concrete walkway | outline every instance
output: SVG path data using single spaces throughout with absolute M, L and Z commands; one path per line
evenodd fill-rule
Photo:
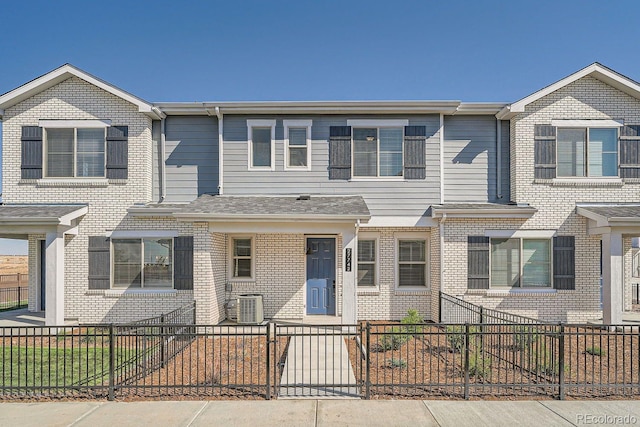
M 349 358 L 344 335 L 332 335 L 323 330 L 323 334 L 313 335 L 299 335 L 291 337 L 287 351 L 287 355 L 280 383 L 279 398 L 301 397 L 328 398 L 360 398 L 356 380 Z
M 389 400 L 367 401 L 343 400 L 276 400 L 272 401 L 197 401 L 109 402 L 94 402 L 0 403 L 0 425 L 25 427 L 60 426 L 110 427 L 115 426 L 246 426 L 387 426 L 527 426 L 640 425 L 640 401 L 449 401 Z

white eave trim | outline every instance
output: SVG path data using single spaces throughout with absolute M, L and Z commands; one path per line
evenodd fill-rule
M 280 221 L 287 222 L 351 222 L 360 221 L 367 224 L 371 216 L 347 215 L 342 216 L 330 215 L 317 215 L 309 216 L 292 214 L 288 215 L 267 215 L 263 214 L 245 215 L 235 215 L 203 213 L 174 213 L 175 219 L 186 221 L 215 221 L 238 222 L 276 222 Z
M 448 218 L 529 218 L 538 211 L 533 207 L 513 209 L 505 208 L 506 209 L 493 208 L 483 209 L 479 207 L 478 208 L 466 209 L 450 209 L 442 208 L 433 210 L 433 218 L 442 218 L 444 213 Z
M 154 118 L 160 118 L 161 112 L 151 104 L 121 89 L 75 67 L 69 64 L 66 64 L 58 68 L 0 96 L 0 109 L 5 109 L 17 104 L 71 77 L 77 77 L 126 101 L 137 106 L 139 112 L 144 113 Z
M 526 106 L 579 79 L 590 75 L 599 80 L 636 98 L 640 98 L 640 84 L 598 63 L 594 63 L 530 95 L 508 106 L 506 106 L 495 116 L 499 119 L 508 119 L 519 113 L 524 112 Z

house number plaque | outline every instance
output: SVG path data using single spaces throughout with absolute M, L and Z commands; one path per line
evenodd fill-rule
M 352 249 L 350 248 L 346 248 L 345 253 L 345 271 L 350 272 L 352 271 Z

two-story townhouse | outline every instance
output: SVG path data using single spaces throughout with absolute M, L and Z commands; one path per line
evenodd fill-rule
M 399 319 L 412 307 L 428 318 L 438 320 L 440 290 L 486 305 L 553 320 L 584 320 L 601 316 L 599 287 L 600 241 L 604 252 L 605 313 L 620 313 L 623 284 L 629 283 L 631 244 L 637 207 L 620 203 L 637 201 L 637 141 L 634 137 L 638 84 L 597 63 L 516 103 L 466 103 L 458 101 L 148 103 L 67 64 L 0 97 L 0 110 L 3 120 L 3 204 L 0 208 L 0 235 L 29 239 L 30 278 L 29 309 L 46 311 L 46 324 L 61 324 L 66 318 L 88 323 L 145 318 L 195 300 L 198 323 L 216 323 L 224 319 L 224 301 L 240 294 L 262 294 L 266 318 L 305 320 L 309 315 L 350 324 L 360 319 Z M 591 206 L 597 201 L 619 206 Z

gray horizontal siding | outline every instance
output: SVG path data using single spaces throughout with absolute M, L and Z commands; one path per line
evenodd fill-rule
M 356 194 L 364 197 L 373 215 L 422 215 L 432 203 L 439 203 L 439 115 L 408 116 L 409 125 L 423 125 L 427 127 L 426 179 L 390 182 L 378 181 L 341 181 L 328 179 L 328 142 L 330 126 L 346 126 L 348 119 L 407 119 L 407 117 L 379 116 L 360 116 L 356 117 L 332 116 L 229 116 L 224 117 L 224 193 L 229 195 L 264 194 Z M 312 156 L 311 171 L 284 171 L 283 119 L 312 119 Z M 276 119 L 276 128 L 275 171 L 248 171 L 247 119 Z
M 444 180 L 445 202 L 491 202 L 508 201 L 508 198 L 497 199 L 496 143 L 496 119 L 492 116 L 445 116 L 444 125 Z M 508 179 L 508 174 L 503 174 L 503 179 Z M 508 160 L 508 151 L 506 158 L 503 151 L 503 158 Z
M 501 123 L 501 150 L 502 148 L 501 157 L 501 186 L 498 193 L 502 193 L 502 197 L 498 202 L 507 202 L 511 200 L 510 195 L 510 122 L 504 119 Z
M 218 192 L 219 171 L 218 158 L 219 151 L 218 138 L 218 126 L 216 118 L 205 116 L 169 116 L 166 120 L 165 128 L 166 202 L 188 202 L 205 193 L 214 194 Z M 159 135 L 159 129 L 154 126 L 154 188 L 154 198 L 158 200 L 160 183 L 158 152 L 160 152 Z

